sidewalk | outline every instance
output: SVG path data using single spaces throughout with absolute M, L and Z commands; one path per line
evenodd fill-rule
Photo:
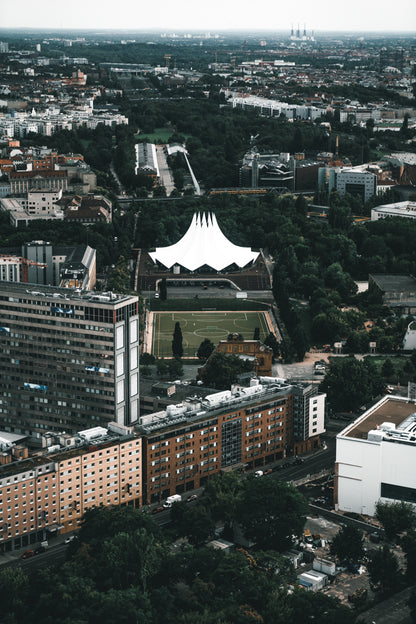
M 20 548 L 0 554 L 0 567 L 4 565 L 15 561 L 20 560 L 24 552 L 28 550 L 35 550 L 41 546 L 41 541 L 36 542 Z M 70 536 L 75 534 L 73 533 L 67 533 L 64 535 L 57 535 L 56 537 L 52 537 L 44 541 L 48 541 L 48 550 L 52 549 L 65 543 L 65 540 Z

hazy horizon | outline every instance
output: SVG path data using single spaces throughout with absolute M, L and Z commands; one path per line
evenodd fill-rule
M 71 30 L 78 30 L 142 32 L 178 31 L 219 32 L 229 31 L 286 32 L 299 27 L 302 33 L 306 24 L 306 32 L 380 33 L 411 33 L 416 30 L 416 10 L 414 0 L 403 0 L 397 10 L 386 0 L 369 0 L 364 3 L 359 0 L 350 0 L 342 14 L 332 7 L 322 8 L 304 0 L 299 0 L 294 6 L 278 6 L 275 0 L 264 0 L 257 13 L 252 6 L 231 0 L 225 2 L 218 0 L 195 5 L 190 0 L 160 1 L 156 7 L 152 5 L 139 6 L 134 0 L 120 0 L 116 5 L 105 0 L 101 2 L 95 1 L 73 0 L 69 3 L 59 5 L 51 0 L 36 4 L 28 0 L 22 0 L 16 5 L 10 2 L 3 6 L 1 29 Z

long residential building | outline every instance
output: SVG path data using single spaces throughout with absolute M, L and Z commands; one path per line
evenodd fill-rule
M 416 458 L 416 400 L 389 395 L 384 397 L 337 435 L 336 447 L 335 502 L 336 508 L 340 510 L 374 516 L 377 501 L 387 502 L 402 501 L 411 503 L 416 506 L 416 473 L 414 469 Z
M 0 552 L 22 548 L 61 533 L 70 532 L 79 528 L 84 513 L 92 507 L 130 505 L 139 507 L 142 503 L 141 480 L 142 459 L 141 454 L 141 438 L 133 433 L 132 427 L 125 427 L 110 422 L 106 428 L 98 427 L 78 432 L 74 435 L 62 434 L 54 436 L 47 434 L 42 440 L 47 446 L 35 453 L 30 453 L 23 437 L 11 434 L 0 433 Z
M 144 500 L 150 503 L 158 501 L 172 494 L 185 492 L 202 486 L 210 476 L 224 470 L 262 466 L 290 455 L 297 455 L 319 447 L 321 435 L 324 431 L 325 395 L 318 394 L 316 386 L 291 385 L 280 379 L 265 377 L 252 380 L 250 387 L 235 386 L 232 391 L 225 391 L 206 396 L 205 399 L 191 399 L 179 405 L 168 406 L 166 410 L 141 417 L 137 429 L 143 436 L 143 492 Z
M 222 471 L 254 468 L 319 447 L 321 434 L 324 430 L 325 395 L 318 394 L 316 386 L 291 385 L 280 379 L 262 377 L 253 379 L 248 387 L 236 386 L 230 391 L 220 392 L 201 398 L 192 398 L 179 405 L 168 405 L 165 411 L 144 416 L 134 425 L 127 426 L 115 421 L 81 430 L 74 428 L 72 433 L 50 428 L 31 439 L 28 435 L 4 430 L 0 432 L 0 551 L 23 548 L 59 533 L 66 533 L 78 529 L 84 513 L 92 507 L 130 505 L 137 507 L 159 501 L 171 494 L 187 492 L 204 484 L 212 476 Z M 49 390 L 33 386 L 27 392 L 32 392 L 47 410 L 51 404 Z M 2 415 L 12 408 L 2 399 Z M 101 412 L 97 402 L 96 414 Z M 66 406 L 60 405 L 61 414 Z
M 110 421 L 128 425 L 137 421 L 139 414 L 139 349 L 138 298 L 134 296 L 81 291 L 45 286 L 0 282 L 0 366 L 1 376 L 0 399 L 0 427 L 9 432 L 23 433 L 38 440 L 45 431 L 62 431 L 73 432 L 96 425 L 104 425 Z

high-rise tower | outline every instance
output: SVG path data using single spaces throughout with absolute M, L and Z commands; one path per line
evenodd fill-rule
M 3 430 L 22 433 L 38 438 L 46 431 L 63 431 L 72 432 L 113 421 L 126 425 L 138 420 L 139 392 L 139 341 L 138 298 L 134 296 L 89 292 L 83 293 L 63 288 L 2 282 L 0 286 L 0 426 Z

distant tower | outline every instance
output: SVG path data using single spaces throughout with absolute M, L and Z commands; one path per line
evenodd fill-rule
M 297 37 L 299 40 L 300 36 L 300 30 L 299 25 L 298 23 L 297 33 Z
M 293 38 L 294 34 L 293 26 L 293 22 L 291 25 L 291 38 Z
M 335 156 L 338 157 L 339 155 L 339 137 L 337 134 L 336 138 L 335 147 Z
M 306 30 L 306 23 L 304 23 L 304 28 L 303 35 L 305 39 L 307 35 Z

